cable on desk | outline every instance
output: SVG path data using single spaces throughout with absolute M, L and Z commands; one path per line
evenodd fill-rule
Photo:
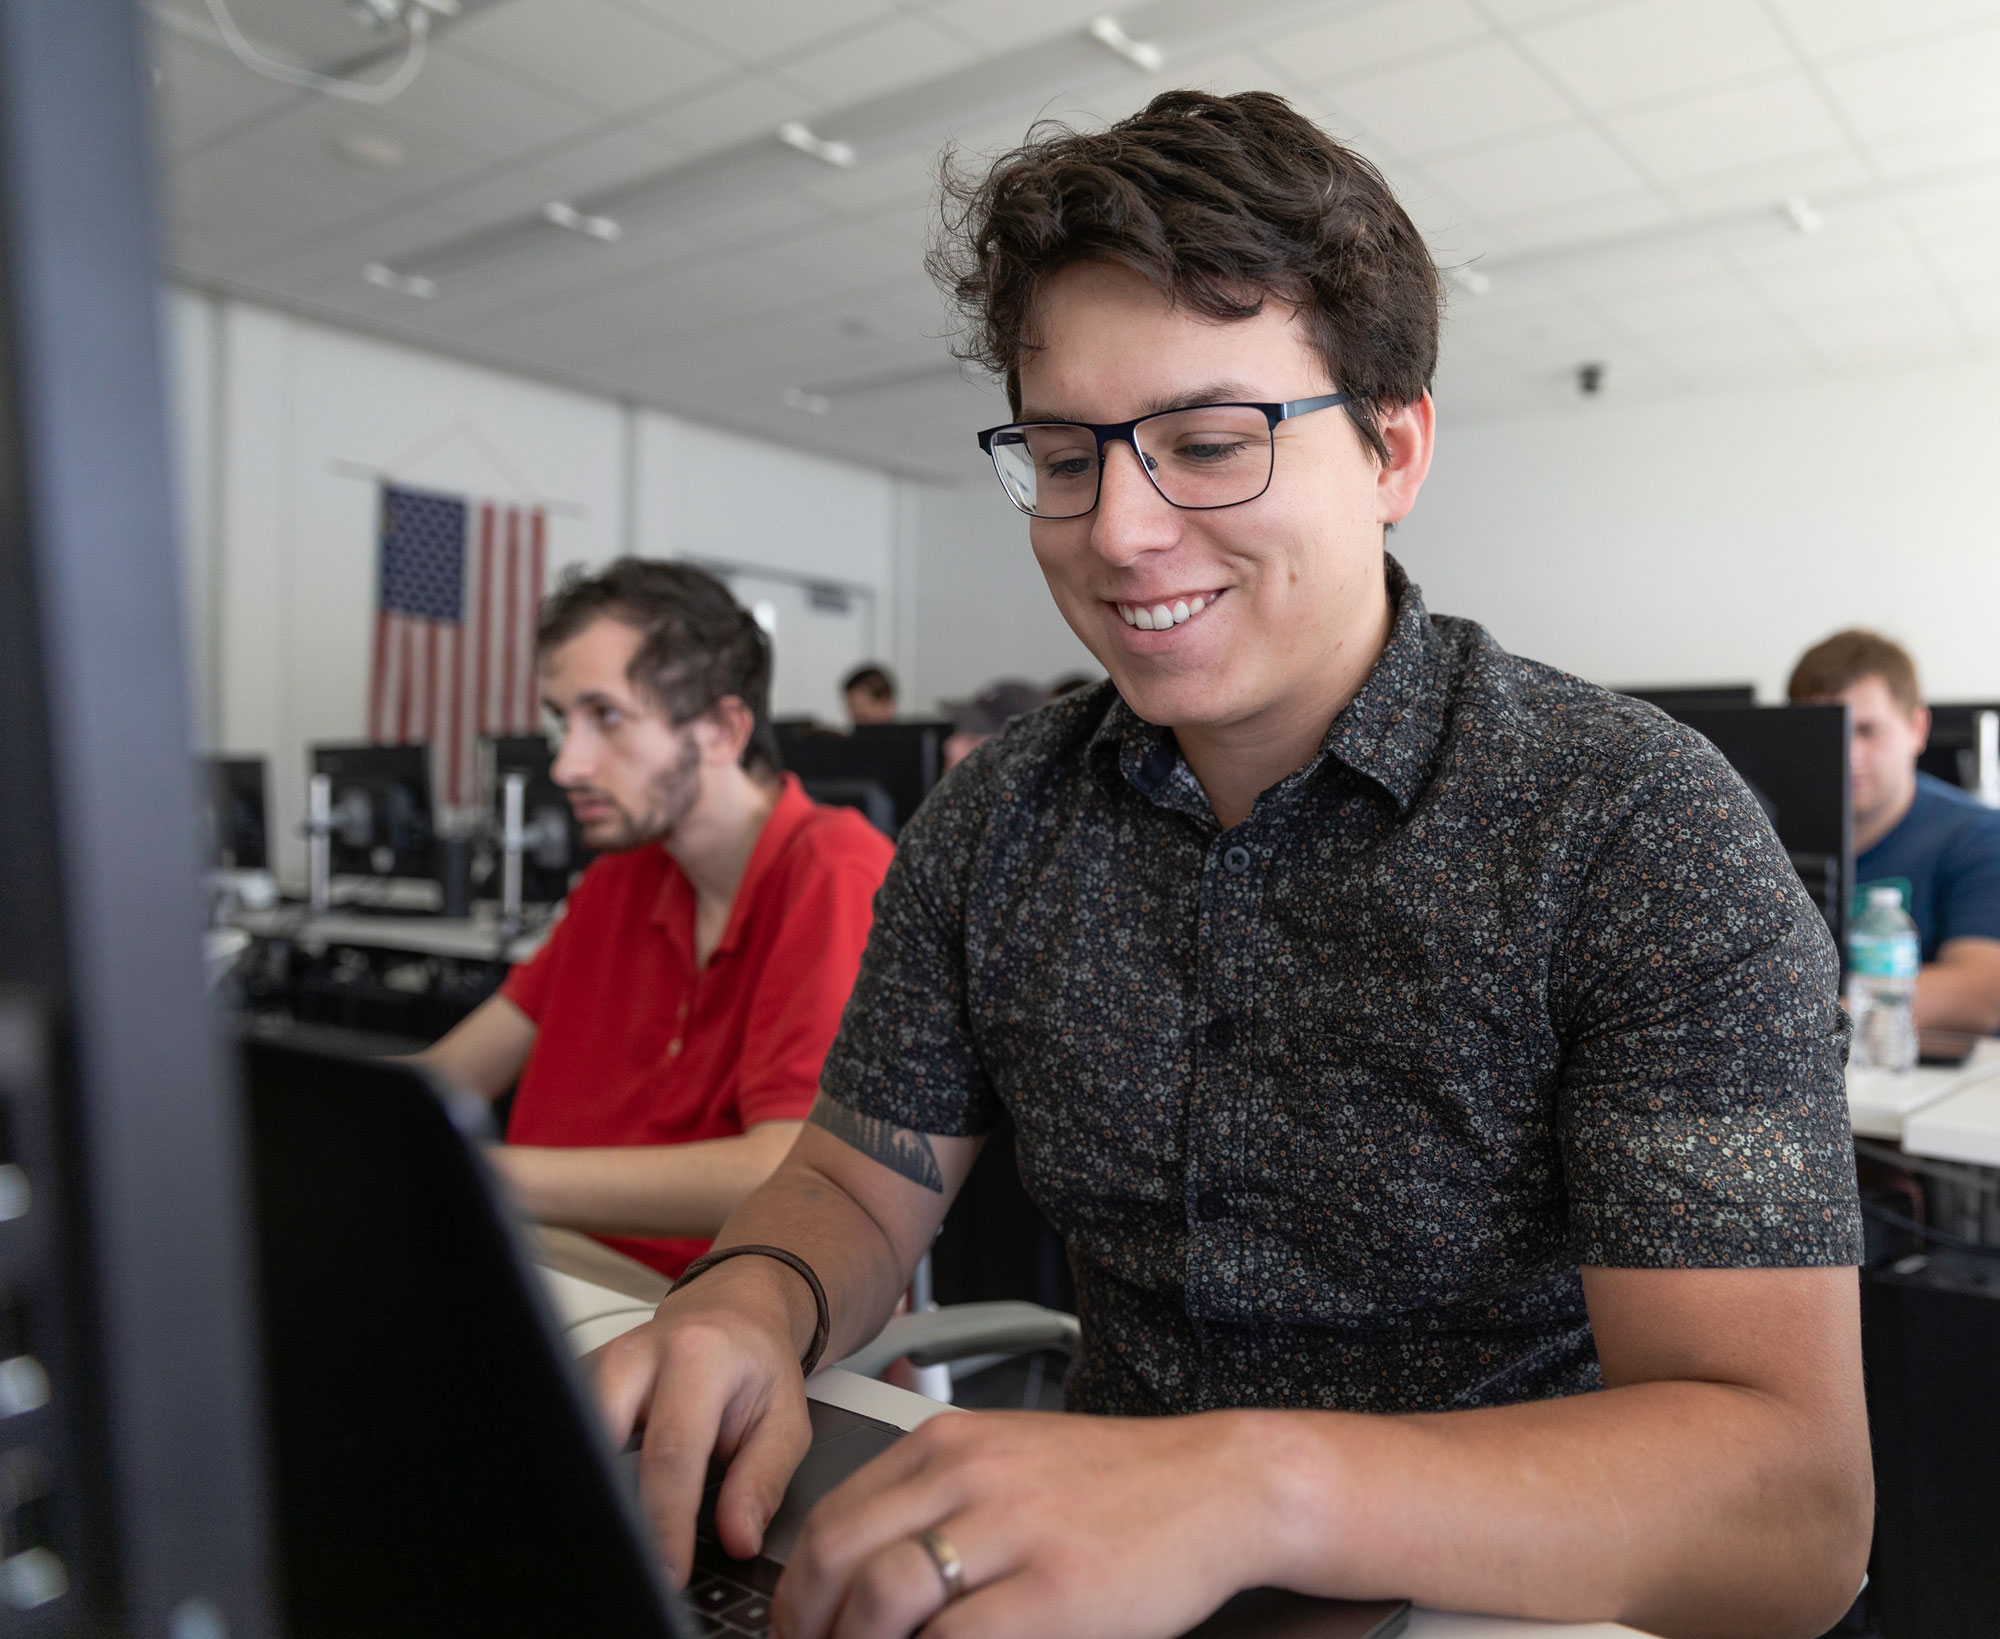
M 1864 1202 L 1861 1206 L 1862 1215 L 1882 1224 L 1912 1234 L 1925 1241 L 1951 1249 L 2000 1260 L 2000 1247 L 1980 1242 L 1928 1227 L 1913 1219 L 1887 1209 Z

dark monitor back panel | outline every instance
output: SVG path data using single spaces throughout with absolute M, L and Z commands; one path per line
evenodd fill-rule
M 1758 799 L 1843 950 L 1853 883 L 1851 796 L 1849 784 L 1847 708 L 1835 705 L 1676 711 L 1672 714 L 1715 744 Z
M 2000 713 L 2000 702 L 1937 702 L 1930 705 L 1932 717 L 1929 739 L 1919 759 L 1919 769 L 1951 784 L 1968 790 L 1977 788 L 1977 725 L 1979 714 L 1987 712 Z
M 1619 688 L 1616 692 L 1641 700 L 1677 716 L 1683 711 L 1743 708 L 1756 705 L 1754 684 L 1728 684 Z
M 212 866 L 224 870 L 263 870 L 268 868 L 266 765 L 262 757 L 235 758 L 213 757 L 205 759 L 204 783 Z
M 503 821 L 503 778 L 511 772 L 525 775 L 524 818 L 527 823 L 561 828 L 560 847 L 547 837 L 539 848 L 530 849 L 523 859 L 523 899 L 530 904 L 554 904 L 565 898 L 574 877 L 596 856 L 586 848 L 566 794 L 552 779 L 554 752 L 544 735 L 493 737 L 485 743 L 491 758 L 490 799 L 495 824 Z
M 532 1299 L 520 1256 L 472 1152 L 441 1101 L 409 1070 L 254 1040 L 245 1047 L 260 1304 L 263 1313 L 282 1588 L 293 1639 L 584 1634 L 666 1636 L 662 1596 L 620 1499 L 603 1481 L 602 1436 Z
M 887 791 L 895 809 L 897 828 L 906 824 L 943 773 L 942 750 L 952 725 L 941 721 L 911 721 L 857 727 L 850 735 L 789 721 L 775 724 L 780 750 L 786 768 L 804 779 L 874 782 Z
M 428 745 L 315 745 L 311 751 L 311 773 L 330 777 L 336 811 L 350 792 L 365 795 L 371 813 L 366 842 L 336 835 L 331 850 L 334 874 L 435 879 L 437 870 Z

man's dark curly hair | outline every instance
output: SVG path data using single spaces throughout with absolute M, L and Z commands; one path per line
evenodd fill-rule
M 770 719 L 772 650 L 765 632 L 716 577 L 686 563 L 620 557 L 594 576 L 572 567 L 540 608 L 536 636 L 538 656 L 565 644 L 601 617 L 616 620 L 643 635 L 628 669 L 629 680 L 676 725 L 692 721 L 734 695 L 751 711 L 755 723 L 740 760 L 746 771 L 772 773 L 782 765 Z
M 1004 376 L 1014 414 L 1020 413 L 1019 373 L 1032 305 L 1044 281 L 1075 263 L 1104 262 L 1130 267 L 1174 303 L 1219 320 L 1248 319 L 1272 296 L 1300 308 L 1336 386 L 1356 396 L 1349 413 L 1379 459 L 1388 460 L 1376 412 L 1415 402 L 1428 388 L 1436 365 L 1441 287 L 1427 246 L 1378 171 L 1270 92 L 1222 96 L 1180 89 L 1159 95 L 1141 112 L 1098 132 L 1045 124 L 981 175 L 968 174 L 949 154 L 943 164 L 943 223 L 926 265 L 962 315 L 958 354 Z

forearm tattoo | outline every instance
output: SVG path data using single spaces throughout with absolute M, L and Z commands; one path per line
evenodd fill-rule
M 822 1094 L 815 1101 L 808 1120 L 874 1160 L 924 1188 L 942 1194 L 944 1185 L 937 1158 L 929 1137 L 919 1131 L 895 1126 L 878 1118 L 858 1113 Z

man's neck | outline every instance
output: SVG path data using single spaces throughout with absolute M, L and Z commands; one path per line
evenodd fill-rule
M 738 767 L 711 773 L 694 808 L 661 845 L 682 869 L 696 893 L 698 923 L 725 918 L 764 827 L 782 792 L 782 781 L 774 777 L 764 779 Z
M 1898 799 L 1888 804 L 1877 814 L 1869 817 L 1855 816 L 1853 845 L 1856 855 L 1867 852 L 1893 831 L 1909 813 L 1918 789 L 1914 777 Z
M 1178 726 L 1173 730 L 1182 752 L 1224 830 L 1247 819 L 1257 797 L 1314 758 L 1334 719 L 1360 691 L 1388 643 L 1396 615 L 1380 572 L 1369 578 L 1373 606 L 1328 652 L 1323 670 L 1313 678 L 1313 686 L 1281 700 L 1252 718 L 1220 726 Z

